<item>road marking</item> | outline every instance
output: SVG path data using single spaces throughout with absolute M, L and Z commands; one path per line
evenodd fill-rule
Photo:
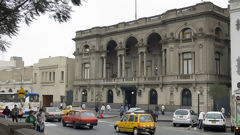
M 97 122 L 102 123 L 106 123 L 106 125 L 111 126 L 109 127 L 114 127 L 114 123 L 112 122 L 104 121 L 100 120 Z M 110 124 L 111 125 L 109 125 L 109 124 Z
M 54 126 L 58 126 L 58 125 L 53 123 L 47 122 L 45 122 L 45 126 L 47 127 Z

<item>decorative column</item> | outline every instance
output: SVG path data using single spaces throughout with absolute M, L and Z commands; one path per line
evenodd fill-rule
M 121 58 L 120 60 L 120 55 L 118 55 L 118 70 L 117 77 L 120 78 L 121 76 L 120 77 L 121 73 L 120 69 L 121 67 L 120 66 L 120 62 Z
M 122 76 L 124 79 L 125 75 L 125 73 L 124 75 L 125 71 L 125 57 L 123 53 L 122 58 Z
M 165 75 L 165 63 L 166 65 L 165 60 L 165 52 L 163 48 L 162 53 L 162 75 Z
M 106 56 L 103 56 L 103 65 L 104 63 L 103 69 L 104 67 L 103 74 L 103 78 L 106 79 Z
M 146 52 L 144 52 L 144 76 L 146 76 Z
M 195 52 L 193 52 L 191 53 L 192 57 L 192 74 L 196 73 L 195 72 Z
M 139 54 L 139 71 L 138 74 L 140 78 L 141 75 L 141 51 Z
M 179 74 L 183 74 L 182 71 L 183 71 L 182 68 L 182 62 L 183 64 L 182 59 L 182 53 L 179 53 Z

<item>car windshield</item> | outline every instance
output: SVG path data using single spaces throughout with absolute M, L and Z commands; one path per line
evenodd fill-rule
M 60 112 L 60 109 L 56 107 L 50 107 L 52 108 L 47 108 L 47 112 Z
M 81 112 L 81 117 L 96 117 L 94 113 L 92 112 Z
M 206 118 L 209 119 L 222 119 L 222 115 L 220 114 L 212 113 L 208 113 L 210 114 L 206 114 Z
M 186 110 L 177 110 L 175 113 L 175 115 L 188 115 L 188 111 Z
M 81 107 L 77 106 L 73 106 L 72 109 L 73 110 L 81 110 Z
M 126 112 L 133 112 L 137 110 L 141 110 L 141 108 L 131 108 Z
M 153 120 L 151 116 L 152 115 L 141 115 L 139 119 L 140 122 L 153 122 Z

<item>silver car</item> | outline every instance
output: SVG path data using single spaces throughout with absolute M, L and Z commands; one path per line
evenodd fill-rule
M 45 107 L 44 109 L 46 120 L 46 121 L 51 120 L 56 120 L 61 121 L 61 116 L 65 114 L 58 108 L 56 107 Z
M 178 123 L 179 125 L 183 124 L 192 125 L 192 126 L 196 124 L 197 124 L 198 120 L 198 116 L 197 115 L 193 110 L 187 109 L 178 109 L 174 112 L 173 117 L 173 124 L 174 128 Z

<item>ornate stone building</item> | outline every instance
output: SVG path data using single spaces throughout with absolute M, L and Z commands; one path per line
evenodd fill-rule
M 217 6 L 209 2 L 204 2 L 192 6 L 179 9 L 170 10 L 160 15 L 140 19 L 128 22 L 122 22 L 112 26 L 98 27 L 93 28 L 76 32 L 76 36 L 74 40 L 76 43 L 76 49 L 74 53 L 76 60 L 76 66 L 74 86 L 74 104 L 80 104 L 85 101 L 89 107 L 97 103 L 111 104 L 114 107 L 118 107 L 122 104 L 129 104 L 132 106 L 139 106 L 143 108 L 152 108 L 156 105 L 164 104 L 170 110 L 178 108 L 191 108 L 197 111 L 198 101 L 198 93 L 200 98 L 200 107 L 202 111 L 212 110 L 213 105 L 213 101 L 208 93 L 210 84 L 218 82 L 223 83 L 229 83 L 230 77 L 230 72 L 229 21 L 229 10 Z

